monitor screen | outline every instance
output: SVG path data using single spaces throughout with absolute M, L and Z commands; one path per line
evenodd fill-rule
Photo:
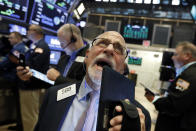
M 172 0 L 172 5 L 180 5 L 180 0 Z
M 0 0 L 0 17 L 1 15 L 4 19 L 5 18 L 21 22 L 26 22 L 27 16 L 28 7 L 29 3 L 29 0 L 8 0 L 10 1 L 6 0 Z
M 42 1 L 47 1 L 53 4 L 62 8 L 66 10 L 68 10 L 70 6 L 71 5 L 73 0 L 44 0 Z
M 59 60 L 61 56 L 61 52 L 59 51 L 51 51 L 50 54 L 50 64 L 57 65 Z
M 9 31 L 10 33 L 15 31 L 21 33 L 19 34 L 26 35 L 27 33 L 27 29 L 25 27 L 13 24 L 9 24 Z
M 63 51 L 63 49 L 62 49 L 59 41 L 57 36 L 47 35 L 45 35 L 45 39 L 46 43 L 48 43 L 49 48 L 52 50 L 56 50 Z
M 191 9 L 191 14 L 194 21 L 196 21 L 196 5 L 193 5 Z
M 151 4 L 151 0 L 144 0 L 144 4 Z
M 138 57 L 129 56 L 128 59 L 128 64 L 139 65 L 143 64 L 142 63 L 142 58 Z
M 43 0 L 39 0 L 41 1 L 36 1 L 33 3 L 33 7 L 30 19 L 30 23 L 33 24 L 37 24 L 41 26 L 45 29 L 52 32 L 56 33 L 59 28 L 66 22 L 67 15 L 67 11 L 64 9 L 60 7 L 55 4 L 52 4 Z
M 155 4 L 160 4 L 160 0 L 153 0 L 152 3 Z
M 148 37 L 148 28 L 146 26 L 134 25 L 126 25 L 124 28 L 123 35 L 125 39 L 147 39 Z

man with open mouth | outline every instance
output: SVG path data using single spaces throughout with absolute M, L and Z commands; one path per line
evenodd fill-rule
M 42 106 L 39 118 L 39 120 L 35 129 L 37 131 L 53 131 L 57 130 L 64 131 L 95 131 L 96 129 L 98 109 L 99 99 L 103 66 L 108 66 L 123 75 L 124 69 L 124 65 L 127 54 L 126 44 L 124 38 L 117 32 L 113 31 L 109 31 L 104 33 L 100 35 L 95 39 L 94 39 L 92 43 L 92 47 L 86 51 L 86 56 L 84 61 L 86 65 L 86 74 L 82 82 L 73 82 L 60 85 L 53 87 L 51 87 L 46 95 L 45 100 Z M 111 119 L 110 123 L 112 127 L 108 130 L 121 130 L 121 125 L 123 117 L 122 115 L 118 115 Z M 145 125 L 144 122 L 145 117 L 141 110 L 138 110 L 140 117 L 140 122 L 142 127 Z M 117 112 L 122 112 L 122 107 L 118 106 L 115 108 Z M 146 128 L 140 128 L 144 131 Z

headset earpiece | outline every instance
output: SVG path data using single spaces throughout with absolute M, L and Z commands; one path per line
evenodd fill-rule
M 77 41 L 75 37 L 74 38 L 72 34 L 71 39 L 71 43 L 75 43 Z

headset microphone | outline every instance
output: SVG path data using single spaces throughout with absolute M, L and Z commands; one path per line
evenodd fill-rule
M 62 49 L 66 49 L 72 42 L 71 41 Z

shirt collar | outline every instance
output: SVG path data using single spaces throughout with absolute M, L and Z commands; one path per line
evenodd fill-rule
M 20 42 L 16 44 L 12 47 L 14 48 L 23 43 L 21 42 Z
M 36 40 L 32 43 L 36 45 L 38 44 L 36 43 L 38 43 L 44 38 L 40 38 L 42 39 Z
M 70 57 L 70 60 L 75 60 L 76 56 L 80 50 L 84 48 L 86 46 L 84 46 L 79 49 L 75 51 L 74 50 Z
M 87 100 L 87 95 L 92 91 L 94 90 L 87 84 L 85 77 L 84 78 L 80 86 L 79 93 L 78 92 L 77 97 L 79 101 L 83 100 Z
M 178 76 L 186 69 L 192 65 L 196 63 L 196 61 L 192 62 L 191 62 L 185 65 L 178 69 L 176 69 L 176 76 Z

